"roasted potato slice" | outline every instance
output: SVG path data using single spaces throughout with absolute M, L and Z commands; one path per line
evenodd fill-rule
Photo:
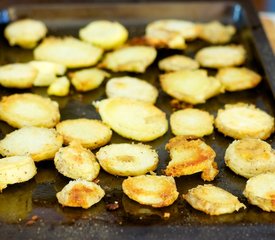
M 110 126 L 113 130 L 123 137 L 139 141 L 151 141 L 163 135 L 167 132 L 168 128 L 168 122 L 165 113 L 158 108 L 153 105 L 152 104 L 137 100 L 124 98 L 111 98 L 93 103 L 98 108 L 100 116 L 104 122 Z
M 173 134 L 177 136 L 178 135 L 191 136 L 202 137 L 206 135 L 212 134 L 214 127 L 213 128 L 214 121 L 214 117 L 207 112 L 202 110 L 197 109 L 187 108 L 188 109 L 179 110 L 171 114 L 170 119 L 170 123 Z
M 47 32 L 47 28 L 45 24 L 42 22 L 37 20 L 31 19 L 21 19 L 23 20 L 18 20 L 9 24 L 4 30 L 4 34 L 8 41 L 11 46 L 18 45 L 21 47 L 26 48 L 34 48 L 37 44 L 38 41 L 45 37 Z
M 34 50 L 34 58 L 37 60 L 42 60 L 56 62 L 64 65 L 68 68 L 75 68 L 86 67 L 91 66 L 97 63 L 101 57 L 103 53 L 102 49 L 91 45 L 91 44 L 83 42 L 75 38 L 71 37 L 58 38 L 56 37 L 49 37 L 44 39 L 42 43 Z
M 100 65 L 100 67 L 106 68 L 111 70 L 114 72 L 122 72 L 124 71 L 141 73 L 145 72 L 146 68 L 154 61 L 157 55 L 157 51 L 154 48 L 146 46 L 128 46 L 121 48 L 109 53 L 108 52 Z
M 165 170 L 165 174 L 169 176 L 178 177 L 185 175 L 190 175 L 195 173 L 202 172 L 201 176 L 203 180 L 208 181 L 212 181 L 218 173 L 218 169 L 217 164 L 214 160 L 216 154 L 214 150 L 200 139 L 194 140 L 189 140 L 183 136 L 178 136 L 169 140 L 168 145 L 167 143 L 166 148 L 170 153 L 171 160 Z
M 114 175 L 123 176 L 133 176 L 142 175 L 155 170 L 159 161 L 157 152 L 151 146 L 142 144 L 141 143 L 137 144 L 132 144 L 123 143 L 119 144 L 113 144 L 103 147 L 96 153 L 96 157 L 98 160 L 102 168 L 107 172 Z
M 36 127 L 23 127 L 22 129 L 16 130 L 5 136 L 5 138 L 0 141 L 0 154 L 3 156 L 18 156 L 27 155 L 31 156 L 33 160 L 37 162 L 40 161 L 49 159 L 54 158 L 55 154 L 59 149 L 62 145 L 63 141 L 63 137 L 57 133 L 55 129 L 42 128 Z
M 70 82 L 68 78 L 66 77 L 59 77 L 61 78 L 56 78 L 49 86 L 47 90 L 48 95 L 53 95 L 62 97 L 63 96 L 67 96 L 69 94 L 70 88 Z
M 73 180 L 75 181 L 70 181 L 61 191 L 56 194 L 58 201 L 62 206 L 75 207 L 81 207 L 85 209 L 86 209 L 97 203 L 104 197 L 105 193 L 103 189 L 98 185 L 96 183 L 90 182 L 83 180 Z
M 20 128 L 26 126 L 32 126 L 52 128 L 59 122 L 60 116 L 58 105 L 58 103 L 51 100 L 52 99 L 42 97 L 38 95 L 29 93 L 22 94 L 14 94 L 9 96 L 3 97 L 0 103 L 0 119 L 6 122 L 10 125 L 16 128 Z
M 65 144 L 69 144 L 73 141 L 78 141 L 83 147 L 93 149 L 100 147 L 106 144 L 110 141 L 112 134 L 111 128 L 99 120 L 91 119 L 80 118 L 78 119 L 73 119 L 65 120 L 57 124 L 56 127 L 57 132 L 63 136 Z
M 262 110 L 258 108 L 252 104 L 239 103 L 235 104 L 226 104 L 224 109 L 220 109 L 215 120 L 215 125 L 217 129 L 225 135 L 236 139 L 253 138 L 267 139 L 274 131 L 274 118 Z
M 148 205 L 156 208 L 165 207 L 170 205 L 174 203 L 174 201 L 178 198 L 178 194 L 174 178 L 165 176 L 145 175 L 130 177 L 123 181 L 122 186 L 123 191 L 128 197 L 137 202 L 141 204 Z
M 175 72 L 160 75 L 160 81 L 162 89 L 169 95 L 179 100 L 194 104 L 204 103 L 207 99 L 212 97 L 218 94 L 223 92 L 224 90 L 219 80 L 213 77 L 209 77 L 206 70 L 183 70 Z
M 82 40 L 87 42 L 104 49 L 106 50 L 110 50 L 118 47 L 124 44 L 128 37 L 128 32 L 126 28 L 121 24 L 117 22 L 113 22 L 105 20 L 97 20 L 99 21 L 94 21 L 90 23 L 79 31 L 79 35 Z
M 131 98 L 147 102 L 154 104 L 155 103 L 158 96 L 158 90 L 153 86 L 147 82 L 141 79 L 136 78 L 127 76 L 123 76 L 125 77 L 121 77 L 109 79 L 106 85 L 106 95 L 110 98 L 116 97 L 120 97 Z
M 196 209 L 204 212 L 210 215 L 218 215 L 230 213 L 237 211 L 241 208 L 246 208 L 246 206 L 239 202 L 238 198 L 225 190 L 221 188 L 214 186 L 210 184 L 206 184 L 204 185 L 199 185 L 196 187 L 189 190 L 187 194 L 183 195 L 183 197 L 192 207 Z
M 219 68 L 236 66 L 240 65 L 244 63 L 246 58 L 246 52 L 243 46 L 241 45 L 227 45 L 225 46 L 211 46 L 203 48 L 196 53 L 195 60 L 199 62 L 199 63 L 202 67 L 215 68 Z

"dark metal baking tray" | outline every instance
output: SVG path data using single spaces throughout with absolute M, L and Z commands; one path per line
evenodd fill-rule
M 161 239 L 248 239 L 252 237 L 256 239 L 275 239 L 275 215 L 248 204 L 242 193 L 247 179 L 238 176 L 225 167 L 223 158 L 225 149 L 232 140 L 215 131 L 212 135 L 203 139 L 216 150 L 220 173 L 212 183 L 225 189 L 238 196 L 240 200 L 246 204 L 248 208 L 237 213 L 218 216 L 209 216 L 194 209 L 184 201 L 181 196 L 172 206 L 162 209 L 155 209 L 137 204 L 122 194 L 121 185 L 123 178 L 109 175 L 102 170 L 98 178 L 100 185 L 106 190 L 106 195 L 101 202 L 87 210 L 80 209 L 64 208 L 59 205 L 55 195 L 69 180 L 58 173 L 55 169 L 52 161 L 37 163 L 38 173 L 31 181 L 21 184 L 10 186 L 0 194 L 0 239 Z M 263 76 L 264 80 L 256 89 L 239 92 L 222 94 L 209 100 L 204 104 L 197 105 L 198 108 L 204 109 L 215 115 L 218 109 L 228 103 L 243 102 L 252 103 L 274 116 L 275 70 L 273 56 L 256 13 L 248 1 L 218 1 L 140 2 L 130 3 L 124 2 L 116 3 L 110 2 L 82 4 L 25 4 L 8 6 L 0 11 L 0 65 L 15 62 L 26 62 L 32 59 L 32 51 L 9 46 L 3 36 L 3 29 L 9 21 L 27 17 L 43 20 L 49 28 L 49 35 L 56 35 L 60 36 L 69 35 L 77 36 L 78 29 L 94 19 L 109 19 L 119 21 L 129 29 L 131 37 L 143 35 L 145 24 L 153 20 L 167 18 L 175 18 L 196 21 L 207 21 L 216 20 L 236 25 L 238 32 L 231 42 L 243 44 L 248 52 L 246 66 L 255 70 Z M 50 97 L 59 102 L 62 120 L 81 117 L 100 119 L 99 115 L 91 105 L 91 101 L 105 98 L 104 85 L 98 89 L 87 93 L 81 94 L 72 89 L 69 96 L 61 98 L 55 97 Z M 161 91 L 158 80 L 158 71 L 156 61 L 145 74 L 130 74 L 144 79 L 157 86 L 160 92 L 157 105 L 166 112 L 168 118 L 171 112 L 170 98 Z M 160 163 L 156 173 L 161 174 L 169 159 L 168 153 L 163 148 L 172 135 L 170 131 L 165 136 L 149 143 L 159 151 Z M 176 182 L 180 195 L 184 193 L 189 189 L 203 183 L 198 173 L 194 175 L 177 178 Z M 189 44 L 184 54 L 194 56 L 195 51 L 209 44 L 198 40 Z M 0 121 L 0 139 L 14 129 Z M 120 208 L 115 211 L 107 211 L 106 204 L 118 201 Z M 158 54 L 158 60 L 179 51 L 160 50 Z M 0 88 L 0 97 L 21 91 L 10 89 Z M 46 88 L 31 88 L 30 92 L 46 96 Z M 131 142 L 114 133 L 112 142 Z M 30 219 L 36 215 L 40 218 L 32 224 L 28 224 Z M 168 211 L 171 215 L 168 220 L 162 216 Z M 274 146 L 274 136 L 267 140 Z M 122 73 L 111 76 L 125 75 Z

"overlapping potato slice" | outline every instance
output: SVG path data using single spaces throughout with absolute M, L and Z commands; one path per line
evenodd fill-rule
M 56 169 L 62 174 L 67 177 L 74 179 L 83 179 L 88 181 L 92 181 L 94 179 L 98 176 L 100 170 L 100 166 L 96 159 L 94 154 L 89 150 L 81 146 L 81 144 L 75 141 L 70 144 L 69 146 L 61 148 L 59 150 L 55 155 L 54 161 Z
M 162 89 L 169 95 L 179 100 L 194 104 L 204 103 L 207 99 L 212 97 L 218 94 L 223 92 L 223 88 L 219 80 L 213 77 L 209 77 L 206 70 L 182 70 L 177 72 L 167 73 L 160 76 L 160 81 Z
M 98 88 L 104 80 L 105 78 L 110 76 L 110 74 L 105 71 L 101 70 L 97 68 L 92 68 L 88 69 L 84 69 L 71 73 L 70 74 L 71 81 L 73 85 L 76 89 L 77 91 L 84 92 L 92 90 Z
M 104 49 L 107 50 L 113 49 L 118 47 L 124 44 L 128 37 L 128 32 L 126 28 L 121 24 L 117 22 L 113 22 L 105 20 L 97 20 L 99 21 L 94 21 L 90 23 L 79 31 L 79 35 L 81 39 L 87 42 Z
M 167 132 L 168 128 L 168 122 L 166 116 L 164 112 L 153 105 L 152 104 L 137 100 L 124 98 L 111 98 L 93 103 L 98 109 L 101 117 L 103 121 L 107 124 L 116 132 L 123 137 L 139 141 L 151 141 L 163 135 Z
M 246 184 L 245 189 L 243 193 L 251 204 L 255 205 L 261 208 L 262 210 L 270 212 L 270 211 L 275 212 L 275 183 L 274 185 L 275 179 L 275 173 L 264 173 L 253 177 L 248 180 Z
M 0 103 L 0 119 L 6 122 L 10 125 L 16 128 L 20 128 L 26 126 L 30 126 L 45 127 L 50 128 L 55 126 L 59 122 L 60 116 L 58 105 L 58 103 L 48 98 L 41 97 L 41 96 L 29 93 L 25 93 L 23 94 L 14 94 L 9 96 L 3 97 Z
M 67 96 L 69 94 L 70 88 L 70 82 L 68 78 L 66 77 L 59 77 L 61 78 L 56 78 L 49 86 L 47 90 L 48 95 L 53 95 L 62 97 L 63 96 Z
M 217 164 L 214 160 L 216 154 L 214 150 L 200 139 L 194 140 L 189 140 L 182 136 L 178 136 L 169 140 L 169 142 L 166 146 L 166 148 L 170 153 L 171 160 L 165 170 L 165 174 L 169 176 L 178 177 L 185 175 L 190 175 L 195 173 L 202 172 L 201 176 L 203 180 L 208 181 L 212 181 L 218 173 L 218 169 Z
M 36 173 L 36 168 L 34 162 L 32 158 L 28 156 L 15 156 L 11 157 L 8 157 L 0 159 L 0 191 L 7 187 L 8 184 L 12 184 L 24 182 L 30 180 Z
M 110 141 L 112 134 L 111 128 L 99 120 L 91 119 L 80 118 L 78 119 L 73 119 L 65 120 L 57 124 L 56 127 L 57 132 L 61 134 L 64 139 L 64 143 L 67 144 L 71 143 L 72 141 L 76 141 L 80 143 L 83 147 L 93 149 L 100 147 L 106 144 Z
M 220 109 L 215 120 L 215 125 L 217 129 L 225 135 L 232 137 L 236 139 L 251 138 L 255 138 L 266 139 L 273 133 L 274 129 L 274 118 L 262 110 L 258 108 L 252 104 L 238 103 L 236 104 L 226 104 L 224 109 Z
M 216 68 L 229 67 L 236 66 L 240 65 L 244 63 L 246 58 L 246 52 L 243 46 L 241 45 L 227 45 L 225 46 L 211 46 L 203 48 L 196 53 L 195 60 L 198 61 L 201 66 L 211 68 Z
M 251 139 L 248 138 L 240 140 L 236 140 L 230 144 L 226 150 L 225 155 L 225 162 L 228 167 L 236 173 L 247 178 L 250 178 L 254 176 L 258 175 L 262 173 L 271 172 L 275 173 L 275 152 L 268 143 L 263 141 L 259 139 Z
M 148 205 L 156 208 L 165 207 L 170 205 L 174 203 L 174 201 L 178 198 L 178 194 L 174 178 L 165 176 L 145 175 L 130 177 L 123 181 L 122 186 L 123 191 L 128 197 L 137 202 L 141 204 Z
M 56 62 L 64 65 L 68 68 L 73 68 L 86 67 L 91 66 L 97 63 L 103 54 L 103 49 L 96 47 L 72 37 L 56 38 L 58 37 L 49 37 L 44 39 L 42 43 L 34 50 L 34 58 L 37 60 L 42 60 Z
M 183 197 L 192 207 L 196 209 L 204 212 L 210 215 L 219 215 L 228 213 L 232 213 L 239 210 L 241 208 L 246 208 L 245 204 L 240 203 L 237 197 L 223 189 L 212 185 L 213 184 L 206 184 L 204 185 L 199 185 L 196 187 L 189 190 L 187 194 L 183 195 Z
M 180 135 L 189 136 L 202 137 L 206 135 L 212 134 L 213 131 L 214 117 L 207 112 L 202 110 L 189 108 L 190 109 L 179 110 L 171 114 L 170 119 L 171 128 L 174 135 Z
M 230 91 L 238 91 L 253 88 L 257 86 L 260 82 L 262 78 L 261 77 L 260 75 L 253 71 L 244 67 L 243 68 L 230 67 L 226 68 L 220 68 L 216 76 L 221 82 L 225 89 L 225 90 Z
M 0 67 L 0 84 L 5 87 L 10 88 L 18 88 L 22 89 L 27 88 L 31 88 L 33 84 L 38 73 L 38 71 L 33 67 L 29 64 L 19 63 L 13 63 L 15 64 L 10 64 L 4 65 Z
M 3 156 L 18 156 L 27 155 L 31 156 L 33 160 L 37 162 L 40 161 L 49 159 L 54 158 L 55 154 L 59 149 L 62 145 L 63 141 L 63 137 L 57 133 L 55 129 L 42 128 L 36 127 L 23 127 L 22 129 L 16 130 L 5 136 L 5 138 L 0 141 L 0 154 Z
M 213 44 L 223 44 L 229 42 L 234 34 L 236 33 L 236 28 L 232 25 L 224 25 L 218 21 L 213 21 L 208 23 L 199 25 L 200 29 L 199 34 L 199 38 L 200 38 L 204 40 Z
M 9 42 L 10 46 L 18 45 L 24 48 L 34 48 L 37 44 L 38 41 L 45 37 L 47 32 L 47 28 L 45 24 L 42 22 L 37 20 L 31 19 L 23 19 L 11 23 L 5 28 L 4 33 L 5 36 Z
M 145 72 L 146 68 L 151 64 L 152 64 L 156 57 L 157 56 L 157 52 L 154 48 L 146 46 L 127 46 L 122 48 L 121 48 L 109 53 L 108 52 L 100 65 L 100 66 L 111 70 L 114 72 L 119 72 L 124 71 L 141 73 Z
M 58 201 L 62 206 L 75 207 L 81 207 L 85 209 L 86 209 L 97 203 L 104 197 L 105 193 L 103 189 L 98 185 L 96 183 L 90 182 L 83 180 L 73 180 L 75 181 L 70 181 L 61 191 L 56 194 Z
M 127 76 L 122 77 L 109 79 L 106 85 L 106 95 L 110 98 L 116 97 L 120 97 L 131 98 L 147 102 L 154 104 L 155 103 L 158 96 L 158 90 L 153 86 L 147 82 L 141 79 Z
M 169 72 L 178 71 L 186 69 L 194 70 L 199 68 L 199 63 L 195 60 L 189 57 L 182 55 L 174 55 L 167 57 L 158 62 L 158 66 L 161 70 Z
M 103 147 L 96 153 L 96 157 L 98 160 L 102 168 L 107 172 L 114 175 L 123 176 L 133 176 L 142 175 L 155 170 L 159 161 L 157 152 L 151 146 L 142 144 L 133 144 L 122 143 L 118 144 L 113 144 Z

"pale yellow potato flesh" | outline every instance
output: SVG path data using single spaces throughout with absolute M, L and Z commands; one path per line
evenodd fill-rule
M 47 90 L 47 94 L 56 96 L 63 97 L 68 95 L 70 90 L 70 82 L 68 78 L 66 77 L 58 77 L 60 78 L 56 78 L 49 86 Z

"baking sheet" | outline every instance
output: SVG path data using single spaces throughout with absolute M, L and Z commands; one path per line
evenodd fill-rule
M 220 173 L 212 183 L 229 191 L 237 196 L 249 207 L 236 213 L 219 216 L 209 216 L 194 209 L 179 197 L 172 206 L 161 209 L 154 209 L 150 207 L 139 205 L 124 195 L 121 189 L 121 184 L 124 178 L 110 175 L 102 170 L 98 178 L 107 194 L 101 202 L 87 210 L 61 207 L 58 203 L 55 194 L 70 180 L 57 172 L 52 161 L 37 163 L 38 172 L 34 179 L 26 183 L 10 186 L 0 195 L 0 215 L 1 239 L 73 239 L 77 238 L 86 239 L 155 239 L 159 238 L 184 239 L 198 238 L 203 239 L 213 239 L 222 237 L 244 239 L 254 236 L 265 238 L 275 236 L 274 226 L 275 222 L 274 213 L 267 213 L 258 208 L 248 204 L 242 193 L 246 180 L 225 167 L 223 158 L 225 149 L 233 140 L 215 131 L 213 134 L 203 139 L 216 151 Z M 231 42 L 243 44 L 248 52 L 247 60 L 245 66 L 253 69 L 263 75 L 264 81 L 255 89 L 239 92 L 223 94 L 210 99 L 206 103 L 195 106 L 216 115 L 218 109 L 229 103 L 243 102 L 252 103 L 274 116 L 274 101 L 272 96 L 275 72 L 275 68 L 271 69 L 273 58 L 266 67 L 266 61 L 270 60 L 270 55 L 266 52 L 269 48 L 265 36 L 259 36 L 262 29 L 249 4 L 245 1 L 216 1 L 212 2 L 192 1 L 172 2 L 155 2 L 87 4 L 27 5 L 15 5 L 1 11 L 1 17 L 0 54 L 0 65 L 15 62 L 26 62 L 32 59 L 32 51 L 16 47 L 10 48 L 3 36 L 3 30 L 7 22 L 21 18 L 30 17 L 44 21 L 49 29 L 49 35 L 55 35 L 59 36 L 70 35 L 77 36 L 78 29 L 93 20 L 100 19 L 107 19 L 119 21 L 127 27 L 131 37 L 143 35 L 145 26 L 150 21 L 163 18 L 176 18 L 195 21 L 204 21 L 217 20 L 235 25 L 239 30 Z M 100 119 L 99 115 L 91 105 L 92 101 L 105 98 L 105 82 L 99 89 L 83 94 L 78 93 L 72 88 L 69 97 L 50 97 L 60 104 L 61 120 L 83 117 Z M 130 74 L 131 76 L 140 77 L 155 85 L 161 91 L 156 105 L 166 112 L 168 119 L 172 109 L 170 103 L 171 98 L 162 92 L 159 85 L 158 76 L 157 61 L 167 56 L 181 52 L 172 50 L 159 50 L 158 58 L 145 74 Z M 164 150 L 164 146 L 172 136 L 170 131 L 161 138 L 149 143 L 159 152 L 160 162 L 157 173 L 161 175 L 169 160 L 168 153 Z M 201 179 L 199 173 L 195 175 L 176 178 L 177 187 L 180 194 L 186 193 L 188 189 L 204 183 Z M 184 53 L 192 57 L 199 49 L 209 44 L 198 40 L 189 44 Z M 0 138 L 15 129 L 0 121 Z M 114 133 L 111 143 L 133 142 L 123 138 Z M 118 201 L 120 208 L 115 211 L 108 211 L 105 205 Z M 0 88 L 0 97 L 22 91 Z M 28 91 L 47 97 L 45 88 L 33 88 Z M 38 216 L 38 220 L 32 224 L 28 221 L 34 216 Z M 165 211 L 170 213 L 170 219 L 163 218 Z M 267 140 L 274 146 L 274 136 Z M 122 76 L 126 73 L 118 73 L 111 76 Z M 216 74 L 213 70 L 209 74 Z

